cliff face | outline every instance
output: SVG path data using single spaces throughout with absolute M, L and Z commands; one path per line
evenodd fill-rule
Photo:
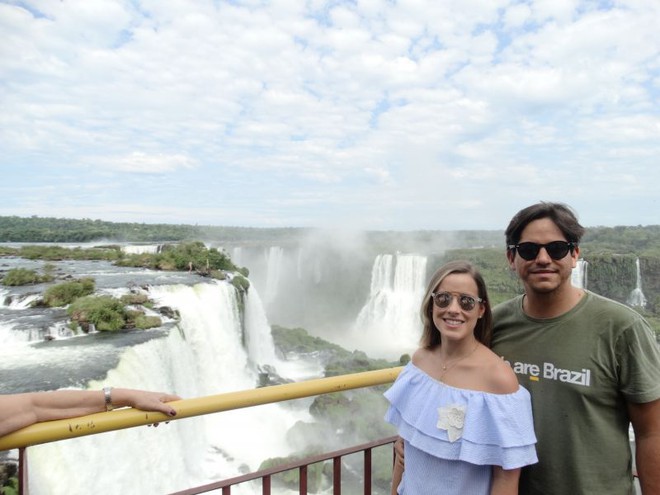
M 637 257 L 633 255 L 604 254 L 598 255 L 584 256 L 588 264 L 587 273 L 587 288 L 592 291 L 615 300 L 626 303 L 637 286 L 637 268 L 636 263 Z M 660 258 L 650 257 L 640 257 L 641 288 L 647 301 L 646 310 L 652 313 L 660 312 Z
M 640 267 L 642 278 L 642 289 L 647 299 L 647 309 L 656 314 L 660 314 L 660 257 L 640 257 Z

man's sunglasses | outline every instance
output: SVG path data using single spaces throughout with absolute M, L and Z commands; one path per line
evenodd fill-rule
M 546 244 L 540 244 L 532 242 L 525 242 L 513 245 L 508 245 L 508 249 L 519 254 L 519 256 L 525 260 L 530 261 L 536 259 L 539 253 L 541 248 L 544 248 L 549 256 L 554 260 L 558 260 L 562 259 L 567 255 L 569 251 L 573 252 L 577 244 L 572 242 L 560 241 L 554 241 Z
M 477 302 L 482 302 L 482 299 L 463 294 L 457 294 L 458 303 L 462 310 L 467 312 L 472 311 L 475 307 Z M 439 308 L 444 308 L 448 307 L 453 299 L 454 295 L 448 292 L 439 292 L 435 293 L 431 293 L 431 296 L 435 305 Z

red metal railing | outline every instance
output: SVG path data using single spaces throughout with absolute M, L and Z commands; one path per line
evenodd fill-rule
M 271 478 L 273 474 L 281 473 L 295 469 L 299 469 L 299 495 L 307 495 L 307 466 L 332 459 L 333 463 L 333 495 L 341 495 L 341 461 L 342 457 L 364 451 L 363 474 L 363 495 L 371 495 L 372 491 L 371 460 L 372 449 L 394 443 L 397 437 L 393 436 L 387 438 L 363 444 L 332 452 L 309 457 L 298 461 L 213 483 L 172 493 L 171 495 L 195 495 L 212 491 L 222 489 L 222 495 L 231 495 L 231 487 L 242 483 L 262 479 L 262 495 L 271 495 Z M 392 448 L 393 462 L 394 460 L 394 452 Z

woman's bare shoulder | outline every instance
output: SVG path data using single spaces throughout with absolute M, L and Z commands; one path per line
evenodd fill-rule
M 432 352 L 428 349 L 423 347 L 419 347 L 413 354 L 411 360 L 414 365 L 418 366 L 428 360 Z
M 488 391 L 497 394 L 508 394 L 516 392 L 520 386 L 517 378 L 510 365 L 497 355 L 493 353 L 486 364 L 488 381 Z

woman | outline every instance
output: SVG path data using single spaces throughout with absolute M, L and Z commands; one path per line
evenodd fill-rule
M 421 307 L 423 330 L 420 346 L 385 396 L 391 402 L 385 420 L 397 426 L 405 447 L 405 470 L 399 461 L 394 466 L 392 494 L 418 495 L 477 494 L 490 495 L 517 494 L 521 466 L 537 462 L 529 392 L 520 386 L 511 367 L 489 349 L 492 329 L 491 309 L 484 280 L 474 266 L 464 261 L 456 261 L 445 264 L 434 274 L 427 288 Z
M 172 417 L 176 416 L 176 409 L 165 403 L 181 399 L 176 395 L 131 389 L 106 387 L 102 390 L 95 391 L 87 390 L 61 390 L 55 391 L 0 395 L 0 437 L 22 428 L 38 422 L 82 416 L 98 412 L 109 411 L 117 407 L 131 407 L 147 411 L 161 412 Z

